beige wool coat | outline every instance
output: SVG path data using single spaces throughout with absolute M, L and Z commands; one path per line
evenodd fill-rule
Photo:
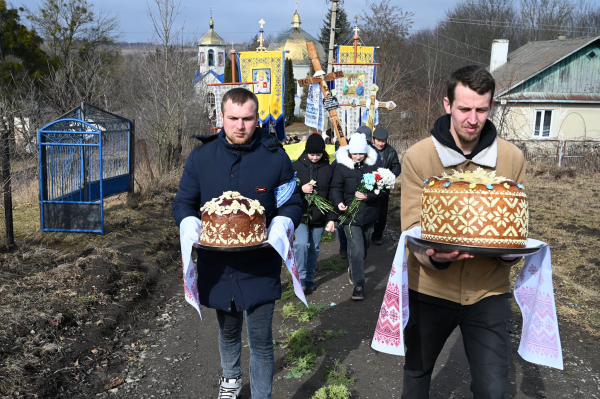
M 425 179 L 445 173 L 452 174 L 453 170 L 472 171 L 480 167 L 488 171 L 496 170 L 496 176 L 503 176 L 523 185 L 525 177 L 525 160 L 521 151 L 514 145 L 500 138 L 495 139 L 494 143 L 478 154 L 471 160 L 467 160 L 463 155 L 443 145 L 432 136 L 411 146 L 405 155 L 402 168 L 401 197 L 401 213 L 402 231 L 407 230 L 420 223 L 421 205 L 421 197 Z M 454 262 L 446 270 L 438 270 L 431 263 L 423 248 L 409 244 L 408 262 L 409 288 L 421 293 L 466 305 L 471 305 L 488 296 L 509 293 L 509 276 L 511 266 L 517 263 L 519 259 L 509 262 L 503 262 L 499 258 L 481 257 Z

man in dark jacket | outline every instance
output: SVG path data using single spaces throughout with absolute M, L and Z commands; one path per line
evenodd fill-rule
M 387 143 L 388 135 L 388 131 L 382 128 L 377 128 L 373 133 L 373 144 L 378 151 L 382 159 L 383 167 L 390 170 L 397 178 L 401 172 L 401 166 L 398 155 L 395 149 Z M 389 201 L 389 195 L 386 195 L 381 198 L 379 205 L 379 217 L 375 225 L 372 239 L 373 245 L 381 245 L 383 233 L 386 227 Z
M 258 117 L 258 101 L 255 95 L 246 89 L 237 88 L 231 90 L 224 95 L 221 106 L 223 117 L 223 129 L 217 134 L 204 141 L 204 145 L 193 149 L 188 158 L 172 208 L 176 223 L 179 227 L 185 218 L 198 218 L 200 206 L 227 191 L 238 191 L 244 196 L 259 201 L 265 209 L 267 227 L 276 215 L 290 218 L 296 228 L 300 222 L 302 202 L 299 194 L 295 193 L 283 204 L 277 207 L 276 188 L 294 179 L 292 164 L 288 156 L 264 130 L 256 128 Z M 216 309 L 219 326 L 219 347 L 223 372 L 220 384 L 219 398 L 237 398 L 242 387 L 241 340 L 243 317 L 245 311 L 251 357 L 250 364 L 252 397 L 256 399 L 271 398 L 272 383 L 274 371 L 274 358 L 272 340 L 272 321 L 274 302 L 281 297 L 281 285 L 280 276 L 282 259 L 272 247 L 244 252 L 220 252 L 198 249 L 197 254 L 198 283 L 200 303 L 207 307 Z

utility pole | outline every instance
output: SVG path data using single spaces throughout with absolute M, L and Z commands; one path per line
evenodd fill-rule
M 333 68 L 332 63 L 334 60 L 334 47 L 336 19 L 337 9 L 337 3 L 341 0 L 331 0 L 332 4 L 331 24 L 330 37 L 329 46 L 328 59 L 327 74 L 331 73 Z

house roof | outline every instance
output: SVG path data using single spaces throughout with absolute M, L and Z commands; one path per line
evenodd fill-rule
M 531 42 L 521 47 L 509 54 L 507 63 L 498 68 L 491 73 L 496 81 L 496 96 L 500 96 L 529 79 L 593 42 L 600 39 L 600 36 L 589 36 L 571 39 Z

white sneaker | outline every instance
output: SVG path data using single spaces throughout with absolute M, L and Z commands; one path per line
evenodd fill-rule
M 241 391 L 242 385 L 242 377 L 228 379 L 221 376 L 220 383 L 220 387 L 218 399 L 237 399 Z

